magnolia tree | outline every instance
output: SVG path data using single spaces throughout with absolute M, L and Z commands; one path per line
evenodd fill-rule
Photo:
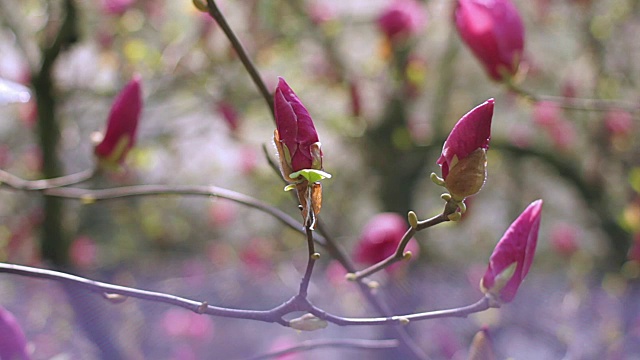
M 66 0 L 58 4 L 1 2 L 2 35 L 11 38 L 5 68 L 0 67 L 0 104 L 6 115 L 23 119 L 24 125 L 6 126 L 0 151 L 3 221 L 0 236 L 0 334 L 0 359 L 91 358 L 237 359 L 359 357 L 387 359 L 542 357 L 623 357 L 637 350 L 638 306 L 614 315 L 623 302 L 637 300 L 635 280 L 640 274 L 640 241 L 630 239 L 640 226 L 637 215 L 639 179 L 632 136 L 640 107 L 619 93 L 597 93 L 616 77 L 596 78 L 596 98 L 583 99 L 569 80 L 558 98 L 524 89 L 525 78 L 544 88 L 535 54 L 525 50 L 525 25 L 554 21 L 549 2 L 520 3 L 507 0 L 460 0 L 453 2 L 393 0 L 347 6 L 338 2 L 248 2 L 244 4 L 200 0 L 178 5 L 145 0 L 105 0 L 95 5 Z M 545 255 L 569 264 L 570 285 L 532 286 L 526 296 L 517 296 L 534 264 L 539 232 L 546 235 Z M 598 29 L 598 5 L 583 1 L 567 5 L 590 24 L 589 45 L 601 52 L 592 72 L 604 71 L 607 40 Z M 601 326 L 617 334 L 604 336 L 581 333 L 593 306 L 610 322 Z M 571 224 L 567 203 L 585 218 L 583 230 Z M 544 196 L 554 215 L 544 215 L 550 230 L 540 229 Z M 584 116 L 605 116 L 579 128 L 574 120 Z M 226 126 L 202 124 L 212 111 Z M 640 70 L 629 64 L 624 76 L 637 80 Z M 609 189 L 603 184 L 627 178 L 624 188 Z M 587 237 L 607 256 L 589 253 Z M 469 89 L 457 89 L 456 75 L 468 80 Z M 530 123 L 510 121 L 528 110 Z M 303 76 L 290 68 L 306 66 L 314 71 Z M 36 133 L 29 149 L 19 137 Z M 423 57 L 430 45 L 438 49 L 438 56 Z M 624 9 L 609 15 L 640 10 L 627 2 Z M 87 105 L 109 98 L 111 107 Z M 588 140 L 586 148 L 577 145 L 579 135 Z M 375 51 L 362 46 L 374 37 Z M 454 245 L 450 252 L 435 236 Z M 467 61 L 456 71 L 457 56 Z M 532 125 L 544 138 L 538 143 Z M 63 167 L 79 170 L 66 176 Z M 210 202 L 206 209 L 192 201 Z

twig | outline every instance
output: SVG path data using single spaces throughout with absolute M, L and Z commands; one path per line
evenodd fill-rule
M 293 353 L 312 350 L 325 347 L 338 348 L 364 349 L 366 350 L 395 348 L 399 344 L 398 340 L 375 340 L 353 339 L 322 339 L 320 340 L 310 340 L 302 342 L 300 344 L 281 350 L 248 358 L 245 360 L 259 360 L 273 358 Z
M 313 237 L 313 232 L 310 225 L 308 223 L 305 227 L 308 249 L 308 257 L 306 270 L 301 282 L 298 295 L 306 298 L 308 294 L 308 289 L 312 272 L 316 261 L 320 255 L 315 252 Z
M 555 103 L 562 108 L 571 110 L 594 111 L 607 111 L 613 109 L 620 109 L 635 113 L 640 112 L 640 103 L 629 102 L 617 100 L 580 98 L 540 95 L 535 94 L 510 81 L 505 83 L 505 84 L 509 90 L 529 101 L 534 103 L 546 101 Z
M 91 179 L 96 173 L 96 169 L 88 169 L 77 173 L 55 178 L 38 180 L 26 180 L 7 172 L 3 170 L 0 170 L 0 186 L 10 187 L 17 190 L 32 191 L 40 191 L 48 189 L 62 187 L 77 184 Z
M 386 268 L 395 263 L 410 257 L 410 255 L 405 255 L 405 251 L 406 247 L 417 231 L 423 230 L 449 220 L 448 216 L 456 210 L 447 203 L 442 213 L 426 220 L 417 222 L 415 227 L 411 226 L 406 231 L 398 245 L 394 253 L 385 259 L 365 269 L 351 273 L 347 277 L 350 281 L 362 279 Z
M 289 326 L 289 322 L 283 319 L 284 316 L 294 312 L 306 311 L 328 322 L 341 326 L 388 325 L 400 324 L 405 325 L 410 321 L 415 321 L 446 317 L 465 317 L 470 314 L 483 311 L 495 305 L 488 296 L 473 304 L 458 308 L 395 316 L 371 318 L 346 318 L 330 314 L 311 304 L 305 297 L 297 295 L 280 305 L 269 310 L 254 310 L 234 309 L 210 305 L 205 301 L 197 301 L 169 294 L 143 290 L 96 281 L 62 272 L 14 264 L 0 263 L 0 273 L 7 273 L 22 276 L 56 281 L 80 287 L 93 292 L 100 293 L 107 299 L 114 299 L 113 294 L 155 302 L 178 306 L 193 311 L 197 313 L 230 318 L 253 320 L 271 323 L 278 323 L 284 326 Z M 115 298 L 118 302 L 122 300 L 121 296 Z
M 341 317 L 322 312 L 314 313 L 318 317 L 335 324 L 341 326 L 370 325 L 382 325 L 395 324 L 406 325 L 411 321 L 416 321 L 439 318 L 450 317 L 465 317 L 470 314 L 479 312 L 498 306 L 489 297 L 485 296 L 474 304 L 457 308 L 396 316 L 373 318 L 349 318 Z
M 215 186 L 189 185 L 136 185 L 122 187 L 96 190 L 67 187 L 61 188 L 55 188 L 44 190 L 44 195 L 62 198 L 81 200 L 86 203 L 129 197 L 167 195 L 189 195 L 215 197 L 224 198 L 262 211 L 272 216 L 291 228 L 300 232 L 304 232 L 303 228 L 300 223 L 284 212 L 272 206 L 254 198 L 237 192 Z M 324 238 L 314 233 L 313 238 L 318 244 L 324 246 L 325 242 Z
M 241 43 L 227 22 L 226 19 L 219 9 L 214 0 L 207 0 L 209 14 L 217 22 L 231 43 L 231 44 L 262 96 L 267 103 L 275 123 L 274 106 L 273 99 L 265 84 L 252 61 L 248 56 L 246 51 Z

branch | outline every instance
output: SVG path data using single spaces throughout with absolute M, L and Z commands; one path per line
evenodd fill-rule
M 457 206 L 453 206 L 448 201 L 442 213 L 426 220 L 420 221 L 415 220 L 415 224 L 412 224 L 402 237 L 394 253 L 385 259 L 362 270 L 348 274 L 347 279 L 352 281 L 362 279 L 384 269 L 397 262 L 410 259 L 410 253 L 405 253 L 405 249 L 409 242 L 417 232 L 431 227 L 446 221 L 450 221 L 449 216 L 456 211 Z M 410 213 L 409 217 L 416 215 Z
M 0 186 L 6 186 L 16 190 L 31 191 L 40 191 L 54 188 L 63 187 L 80 183 L 91 179 L 96 173 L 96 169 L 88 169 L 77 173 L 55 178 L 38 180 L 26 180 L 0 169 Z
M 613 109 L 622 109 L 634 113 L 640 112 L 640 106 L 638 103 L 616 100 L 579 98 L 543 95 L 538 95 L 526 90 L 510 81 L 507 81 L 505 84 L 509 90 L 529 101 L 534 103 L 546 101 L 555 103 L 560 107 L 565 109 L 587 111 L 607 111 Z
M 303 228 L 300 223 L 284 212 L 268 204 L 247 195 L 226 189 L 214 186 L 190 185 L 136 185 L 122 187 L 97 190 L 66 187 L 64 188 L 54 188 L 45 190 L 44 194 L 48 196 L 63 198 L 80 200 L 86 203 L 129 197 L 167 195 L 191 195 L 224 198 L 262 211 L 272 216 L 289 227 L 297 231 L 304 233 Z M 313 234 L 313 239 L 319 244 L 324 246 L 326 240 L 321 236 Z
M 214 0 L 207 0 L 209 14 L 219 25 L 227 37 L 256 86 L 269 107 L 272 116 L 275 122 L 275 117 L 273 99 L 265 84 L 252 61 L 248 56 L 246 51 L 241 43 L 233 31 L 230 27 L 221 11 L 219 9 Z
M 57 271 L 12 264 L 0 263 L 0 273 L 7 273 L 22 276 L 56 281 L 86 289 L 93 292 L 100 293 L 107 299 L 120 302 L 123 296 L 144 300 L 178 306 L 200 314 L 204 314 L 230 318 L 253 320 L 271 323 L 277 323 L 289 327 L 289 321 L 282 319 L 285 315 L 295 312 L 306 311 L 323 320 L 342 326 L 382 325 L 407 324 L 412 320 L 416 321 L 447 317 L 465 317 L 470 314 L 483 311 L 489 308 L 498 306 L 486 296 L 472 305 L 451 309 L 395 316 L 372 318 L 346 318 L 330 314 L 311 304 L 305 297 L 297 295 L 280 305 L 269 310 L 253 310 L 235 309 L 213 306 L 204 301 L 197 301 L 165 293 L 142 290 L 97 281 Z
M 277 312 L 273 310 L 265 311 L 246 310 L 217 307 L 209 305 L 205 302 L 192 300 L 168 294 L 143 290 L 110 284 L 96 281 L 77 276 L 56 271 L 12 264 L 0 263 L 0 272 L 35 278 L 51 280 L 73 285 L 95 292 L 104 294 L 105 298 L 112 299 L 114 294 L 182 307 L 200 314 L 206 314 L 232 318 L 248 319 L 266 322 L 280 322 Z

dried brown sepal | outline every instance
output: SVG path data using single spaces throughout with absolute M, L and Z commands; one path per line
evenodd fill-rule
M 304 180 L 295 184 L 297 192 L 299 202 L 301 206 L 301 212 L 303 219 L 304 225 L 313 228 L 315 221 L 315 214 L 312 210 L 311 190 L 308 181 Z
M 482 148 L 478 148 L 465 158 L 460 160 L 451 167 L 448 175 L 445 181 L 445 186 L 452 196 L 454 200 L 460 201 L 469 196 L 476 194 L 483 187 L 486 177 L 486 165 L 487 163 L 486 150 Z
M 314 214 L 315 215 L 317 216 L 320 212 L 322 205 L 322 186 L 320 182 L 316 182 L 311 185 L 311 203 Z

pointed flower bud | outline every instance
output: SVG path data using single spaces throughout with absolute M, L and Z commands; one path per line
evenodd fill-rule
M 118 95 L 114 101 L 108 117 L 106 133 L 98 145 L 94 149 L 95 154 L 101 162 L 114 166 L 123 162 L 128 152 L 134 145 L 136 138 L 136 133 L 142 107 L 141 78 L 136 75 L 124 88 Z
M 310 114 L 296 95 L 283 78 L 279 77 L 279 81 L 274 96 L 274 103 L 277 133 L 276 142 L 281 160 L 283 174 L 288 181 L 292 179 L 287 179 L 292 172 L 297 172 L 304 169 L 313 169 L 318 170 L 322 169 L 322 152 L 320 149 L 320 142 Z
M 455 12 L 455 24 L 462 39 L 483 65 L 491 78 L 496 81 L 501 81 L 505 75 L 512 76 L 516 73 L 524 52 L 524 28 L 522 20 L 515 5 L 509 0 L 458 0 Z
M 490 258 L 488 267 L 482 279 L 480 285 L 483 292 L 492 295 L 498 300 L 505 303 L 512 301 L 518 289 L 528 272 L 532 264 L 535 252 L 541 217 L 542 200 L 537 200 L 530 204 L 516 220 L 512 223 L 496 246 Z
M 27 352 L 27 340 L 17 320 L 13 314 L 1 306 L 0 307 L 0 359 L 21 360 L 28 360 L 30 358 Z
M 442 154 L 436 163 L 441 165 L 444 185 L 450 193 L 454 200 L 462 201 L 465 197 L 476 194 L 484 184 L 486 177 L 486 151 L 489 146 L 491 124 L 494 106 L 494 100 L 490 99 L 476 107 L 462 117 L 454 127 L 444 143 Z

